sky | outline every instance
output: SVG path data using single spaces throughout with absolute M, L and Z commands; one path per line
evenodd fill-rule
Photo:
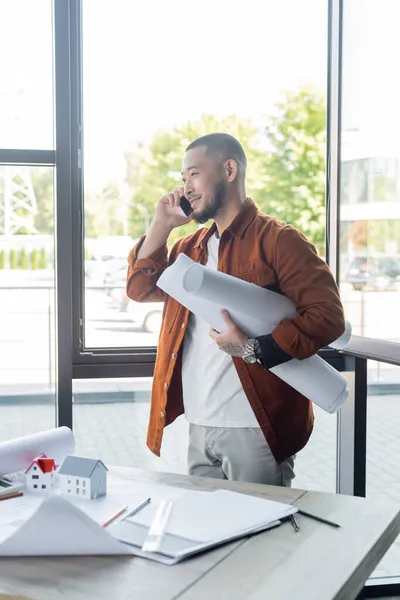
M 125 166 L 122 154 L 138 141 L 148 142 L 157 129 L 170 127 L 208 112 L 222 116 L 235 114 L 251 118 L 261 124 L 285 89 L 294 89 L 308 81 L 325 90 L 327 74 L 327 0 L 205 0 L 196 3 L 185 0 L 83 0 L 83 93 L 84 105 L 85 187 L 98 191 L 107 181 L 123 179 Z M 53 148 L 53 75 L 51 21 L 51 0 L 0 0 L 0 56 L 8 58 L 0 63 L 0 147 Z M 395 42 L 400 14 L 400 0 L 345 0 L 345 32 L 344 89 L 346 97 L 343 124 L 359 138 L 374 130 L 372 143 L 388 144 L 388 132 L 397 131 L 396 115 L 400 99 L 396 74 L 400 42 Z M 371 111 L 380 116 L 371 124 Z

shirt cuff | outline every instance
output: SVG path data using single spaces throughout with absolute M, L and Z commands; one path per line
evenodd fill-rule
M 293 357 L 281 349 L 278 345 L 273 338 L 271 334 L 266 335 L 257 337 L 256 339 L 259 345 L 260 351 L 260 356 L 256 356 L 259 358 L 262 365 L 265 369 L 270 369 L 274 367 L 289 361 L 293 359 Z

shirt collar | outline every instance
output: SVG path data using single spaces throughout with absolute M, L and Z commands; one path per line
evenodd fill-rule
M 231 234 L 238 238 L 242 238 L 249 225 L 254 219 L 258 211 L 257 207 L 251 198 L 247 198 L 241 210 L 227 229 Z M 204 228 L 195 246 L 196 247 L 205 247 L 207 244 L 210 238 L 217 230 L 216 224 L 214 221 L 209 228 Z

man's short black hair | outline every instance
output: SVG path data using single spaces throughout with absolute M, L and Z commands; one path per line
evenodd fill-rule
M 246 172 L 247 161 L 245 153 L 240 143 L 231 135 L 223 133 L 212 133 L 198 138 L 194 141 L 186 148 L 186 152 L 195 148 L 204 146 L 206 149 L 206 153 L 210 155 L 217 154 L 221 156 L 225 160 L 233 159 L 237 163 L 240 176 L 244 177 Z

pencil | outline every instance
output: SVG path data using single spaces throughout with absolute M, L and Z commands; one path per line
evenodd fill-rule
M 126 506 L 122 507 L 122 508 L 103 524 L 103 527 L 106 527 L 126 511 L 128 507 Z
M 340 528 L 341 527 L 339 524 L 329 520 L 313 514 L 299 508 L 298 513 L 325 524 L 329 525 L 336 528 Z
M 23 493 L 21 492 L 17 492 L 8 495 L 2 496 L 0 496 L 0 501 L 14 498 L 18 497 L 23 496 Z

